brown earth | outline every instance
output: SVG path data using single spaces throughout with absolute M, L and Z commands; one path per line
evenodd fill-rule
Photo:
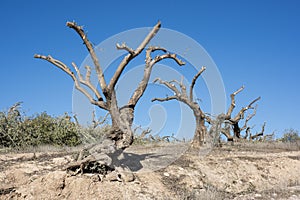
M 124 162 L 134 173 L 135 181 L 110 181 L 97 174 L 87 174 L 72 176 L 64 170 L 65 166 L 73 160 L 72 156 L 73 152 L 5 153 L 0 153 L 0 199 L 291 199 L 300 199 L 300 150 L 288 150 L 272 145 L 265 144 L 261 146 L 249 145 L 227 145 L 216 148 L 211 151 L 203 150 L 198 151 L 192 150 L 186 151 L 187 144 L 154 144 L 156 145 L 133 146 L 125 152 Z

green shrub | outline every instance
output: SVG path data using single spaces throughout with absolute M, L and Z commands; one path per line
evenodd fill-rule
M 283 136 L 280 140 L 283 142 L 296 142 L 300 141 L 300 138 L 299 131 L 291 128 L 292 129 L 288 129 L 284 130 L 284 132 Z
M 34 146 L 46 144 L 64 146 L 75 146 L 81 144 L 81 138 L 80 129 L 78 125 L 71 121 L 69 116 L 65 115 L 61 117 L 53 117 L 44 112 L 35 116 L 31 117 L 26 117 L 24 113 L 23 115 L 20 110 L 20 103 L 16 103 L 6 112 L 0 112 L 0 146 L 5 147 L 17 147 Z

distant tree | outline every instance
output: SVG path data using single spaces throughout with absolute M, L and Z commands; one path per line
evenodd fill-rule
M 202 145 L 204 143 L 206 132 L 207 134 L 207 129 L 205 125 L 205 120 L 206 116 L 202 110 L 201 111 L 200 105 L 196 102 L 194 100 L 193 89 L 197 80 L 206 68 L 202 67 L 197 74 L 193 77 L 192 82 L 189 88 L 189 95 L 187 92 L 186 87 L 183 83 L 183 78 L 180 82 L 176 80 L 168 81 L 161 80 L 160 78 L 156 78 L 154 82 L 158 82 L 160 84 L 164 85 L 171 90 L 174 94 L 173 96 L 169 96 L 164 98 L 153 98 L 152 101 L 158 101 L 162 102 L 166 101 L 175 100 L 182 102 L 188 106 L 192 110 L 195 117 L 196 125 L 196 127 L 192 144 L 194 147 L 198 147 Z
M 245 107 L 241 108 L 239 112 L 233 117 L 232 116 L 233 111 L 236 105 L 235 100 L 235 96 L 239 93 L 244 89 L 244 86 L 243 86 L 237 90 L 230 95 L 231 99 L 231 103 L 226 114 L 224 116 L 224 127 L 221 129 L 221 133 L 226 137 L 228 141 L 233 141 L 235 137 L 237 139 L 246 138 L 241 135 L 241 131 L 245 130 L 246 128 L 246 137 L 248 137 L 248 131 L 250 130 L 248 126 L 247 125 L 248 121 L 256 114 L 256 107 L 252 107 L 254 103 L 261 99 L 261 97 L 256 98 Z M 240 121 L 241 120 L 245 118 L 245 112 L 250 109 L 254 109 L 254 113 L 246 118 L 244 125 L 241 127 L 239 123 Z M 231 129 L 233 130 L 233 134 L 231 134 Z

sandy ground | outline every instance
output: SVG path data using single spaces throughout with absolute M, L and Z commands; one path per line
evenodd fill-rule
M 87 174 L 72 176 L 64 170 L 65 166 L 73 161 L 72 152 L 3 153 L 0 154 L 0 199 L 291 199 L 300 199 L 300 150 L 293 151 L 266 145 L 260 147 L 237 145 L 232 146 L 226 145 L 209 151 L 205 150 L 187 150 L 187 144 L 157 144 L 151 145 L 135 146 L 127 149 L 123 157 L 123 164 L 132 170 L 135 176 L 135 181 L 110 181 L 96 174 Z

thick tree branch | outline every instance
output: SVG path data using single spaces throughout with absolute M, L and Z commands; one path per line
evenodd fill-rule
M 239 93 L 244 89 L 244 86 L 243 86 L 240 88 L 229 96 L 231 96 L 231 104 L 226 115 L 226 119 L 229 120 L 231 117 L 231 115 L 234 109 L 236 104 L 235 103 L 235 96 Z
M 227 126 L 223 128 L 222 127 L 220 131 L 227 139 L 227 141 L 233 141 L 233 137 L 230 133 L 230 128 L 231 127 Z
M 159 56 L 156 56 L 152 61 L 151 59 L 150 65 L 153 65 L 158 62 L 164 59 L 169 58 L 174 60 L 177 64 L 181 66 L 185 64 L 186 63 L 181 60 L 177 58 L 176 54 L 167 53 Z
M 74 22 L 67 22 L 66 25 L 70 28 L 74 29 L 78 34 L 80 36 L 89 52 L 95 66 L 96 71 L 100 85 L 104 95 L 106 96 L 107 94 L 107 88 L 106 83 L 103 72 L 101 67 L 97 56 L 91 43 L 88 39 L 82 27 L 83 26 L 79 26 Z
M 159 30 L 161 26 L 160 20 L 153 28 L 151 31 L 137 48 L 137 49 L 133 51 L 133 50 L 125 45 L 118 45 L 117 46 L 118 49 L 118 46 L 122 48 L 119 49 L 124 49 L 128 51 L 130 53 L 124 57 L 113 76 L 109 83 L 108 88 L 110 90 L 114 89 L 115 86 L 120 76 L 125 68 L 132 59 L 141 53 L 146 46 L 150 41 L 156 34 Z
M 166 101 L 172 100 L 176 100 L 179 98 L 175 96 L 172 96 L 168 97 L 170 96 L 163 98 L 154 98 L 151 100 L 152 102 L 157 101 L 161 102 Z
M 200 75 L 201 75 L 204 70 L 205 72 L 206 67 L 202 66 L 202 67 L 197 74 L 193 77 L 192 82 L 190 86 L 190 94 L 189 98 L 190 96 L 190 101 L 193 101 L 193 89 L 196 82 L 196 81 Z
M 234 123 L 238 122 L 239 120 L 244 118 L 244 114 L 246 110 L 247 111 L 249 109 L 253 109 L 252 105 L 256 102 L 261 99 L 261 97 L 257 97 L 259 98 L 254 99 L 249 105 L 241 109 L 239 112 L 234 118 L 230 119 L 231 122 Z
M 97 105 L 102 108 L 106 110 L 107 110 L 107 108 L 104 101 L 99 100 L 97 101 L 82 87 L 81 87 L 80 83 L 73 72 L 71 71 L 69 67 L 62 62 L 53 58 L 49 55 L 47 56 L 35 54 L 34 57 L 40 59 L 45 60 L 51 63 L 57 67 L 62 70 L 66 73 L 73 79 L 76 89 L 77 89 L 87 97 L 92 104 Z M 77 70 L 79 71 L 78 68 Z
M 128 103 L 128 105 L 132 106 L 134 107 L 143 94 L 148 84 L 153 66 L 158 62 L 164 59 L 170 58 L 171 59 L 175 60 L 180 66 L 186 64 L 175 56 L 177 55 L 168 53 L 161 55 L 156 56 L 153 60 L 151 57 L 151 52 L 159 50 L 166 52 L 166 50 L 160 47 L 149 47 L 146 52 L 146 63 L 144 71 L 144 75 L 143 78 L 134 92 Z

